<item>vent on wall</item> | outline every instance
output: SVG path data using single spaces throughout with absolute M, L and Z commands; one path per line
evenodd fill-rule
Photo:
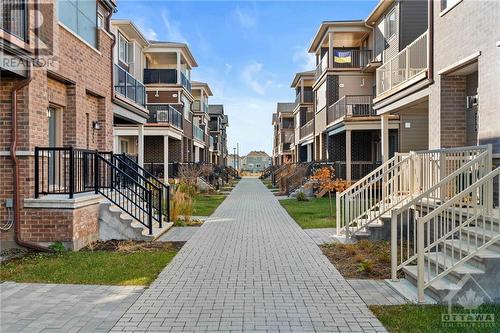
M 467 96 L 467 108 L 469 108 L 476 107 L 478 104 L 478 95 L 476 94 L 477 95 Z

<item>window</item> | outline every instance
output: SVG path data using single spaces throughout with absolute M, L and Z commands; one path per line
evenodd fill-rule
M 187 97 L 183 96 L 182 97 L 182 101 L 184 105 L 184 118 L 187 120 L 189 120 L 189 114 L 191 111 L 191 104 Z
M 119 33 L 118 38 L 118 56 L 120 61 L 126 64 L 130 63 L 129 62 L 129 43 L 122 34 Z
M 445 11 L 445 10 L 453 8 L 454 6 L 458 4 L 461 0 L 441 0 L 441 11 Z
M 63 24 L 74 32 L 93 47 L 97 47 L 97 2 L 94 0 L 58 0 L 58 15 L 59 19 Z
M 386 39 L 388 39 L 395 35 L 397 31 L 397 15 L 396 8 L 393 8 L 387 15 L 385 20 L 386 24 Z
M 97 26 L 98 28 L 102 28 L 103 30 L 104 26 L 104 19 L 102 15 L 100 14 L 98 14 L 97 19 Z

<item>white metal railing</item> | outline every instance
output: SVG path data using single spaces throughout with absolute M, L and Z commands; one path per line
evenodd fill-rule
M 393 57 L 386 62 L 376 70 L 376 78 L 377 96 L 386 92 L 422 73 L 426 71 L 428 67 L 428 33 L 427 31 Z
M 364 229 L 370 224 L 376 221 L 382 216 L 401 205 L 405 204 L 420 194 L 432 188 L 450 174 L 488 150 L 488 146 L 475 146 L 471 147 L 441 149 L 413 152 L 406 155 L 398 154 L 368 175 L 343 192 L 337 195 L 337 234 L 349 237 Z
M 310 119 L 305 125 L 300 128 L 300 139 L 302 139 L 312 134 L 313 134 L 314 128 L 314 119 Z

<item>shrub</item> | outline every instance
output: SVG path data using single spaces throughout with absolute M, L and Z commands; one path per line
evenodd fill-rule
M 178 224 L 179 216 L 183 215 L 185 219 L 189 220 L 192 214 L 193 208 L 193 203 L 192 198 L 178 187 L 174 190 L 172 194 L 171 211 L 171 219 Z
M 372 271 L 374 264 L 372 261 L 368 260 L 363 260 L 365 261 L 360 262 L 358 267 L 358 271 L 361 272 L 365 272 L 367 273 Z
M 356 254 L 354 257 L 354 259 L 356 262 L 361 263 L 365 261 L 366 260 L 365 256 L 364 256 L 361 254 Z
M 66 250 L 65 246 L 60 242 L 54 242 L 48 246 L 48 248 L 55 252 L 65 252 Z
M 308 201 L 308 199 L 305 194 L 305 193 L 301 191 L 297 193 L 297 201 Z

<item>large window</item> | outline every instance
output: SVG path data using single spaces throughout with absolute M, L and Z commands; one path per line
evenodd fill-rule
M 118 42 L 118 52 L 119 60 L 124 63 L 127 64 L 129 63 L 129 43 L 122 34 L 119 33 Z
M 388 39 L 395 35 L 397 31 L 397 13 L 396 8 L 394 8 L 387 14 L 386 19 L 386 38 Z
M 96 0 L 58 0 L 58 15 L 59 19 L 63 24 L 74 32 L 91 45 L 97 48 L 97 4 Z
M 184 113 L 184 118 L 187 120 L 189 120 L 189 114 L 191 111 L 191 104 L 187 97 L 183 96 L 182 97 L 182 101 L 184 106 L 184 110 L 183 115 Z

